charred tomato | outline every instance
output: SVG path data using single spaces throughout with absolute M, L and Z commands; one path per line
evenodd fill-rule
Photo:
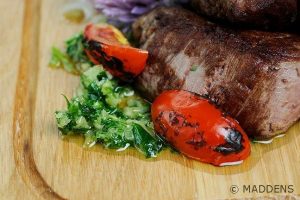
M 246 134 L 240 126 L 237 121 L 225 115 L 208 99 L 191 92 L 180 90 L 172 90 L 163 92 L 160 96 L 158 96 L 152 105 L 151 114 L 156 132 L 164 138 L 176 149 L 188 157 L 204 162 L 219 166 L 238 164 L 248 157 L 250 153 L 250 143 Z
M 95 64 L 102 64 L 113 75 L 125 81 L 132 81 L 134 77 L 135 77 L 142 72 L 145 66 L 148 56 L 148 52 L 140 49 L 134 48 L 130 46 L 127 40 L 119 30 L 114 27 L 110 25 L 105 24 L 93 25 L 95 24 L 90 24 L 86 26 L 84 33 L 85 43 L 85 50 L 90 60 Z

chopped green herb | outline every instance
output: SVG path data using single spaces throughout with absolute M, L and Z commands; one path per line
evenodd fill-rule
M 85 71 L 81 76 L 81 86 L 77 96 L 67 101 L 68 106 L 66 111 L 57 111 L 56 116 L 58 127 L 64 135 L 71 134 L 82 134 L 86 137 L 85 146 L 91 147 L 97 142 L 102 143 L 105 147 L 113 149 L 124 150 L 130 146 L 135 147 L 147 157 L 155 157 L 162 149 L 164 145 L 163 141 L 155 135 L 154 129 L 150 117 L 150 104 L 137 95 L 131 87 L 126 85 L 120 85 L 117 79 L 114 78 L 100 66 L 95 66 Z
M 52 56 L 49 65 L 54 68 L 63 68 L 67 71 L 75 74 L 79 74 L 85 71 L 94 65 L 89 61 L 89 60 L 84 50 L 84 39 L 82 34 L 77 34 L 65 42 L 66 46 L 66 51 L 64 54 L 62 51 L 55 47 L 52 48 Z
M 51 60 L 49 64 L 51 67 L 56 68 L 63 68 L 67 71 L 69 72 L 73 72 L 75 69 L 74 70 L 74 65 L 68 56 L 62 52 L 57 48 L 53 47 L 52 50 L 52 55 Z

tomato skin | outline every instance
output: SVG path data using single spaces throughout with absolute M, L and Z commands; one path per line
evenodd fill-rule
M 95 64 L 101 64 L 109 71 L 115 76 L 125 81 L 131 81 L 144 70 L 145 65 L 148 58 L 148 52 L 143 50 L 131 47 L 124 36 L 117 29 L 112 26 L 108 25 L 96 25 L 90 24 L 85 27 L 84 35 L 86 42 L 86 46 L 85 50 L 87 54 L 91 61 Z
M 152 105 L 151 114 L 156 132 L 166 139 L 172 146 L 188 157 L 204 162 L 219 166 L 225 163 L 228 163 L 245 160 L 250 154 L 250 143 L 246 134 L 235 120 L 223 114 L 220 110 L 216 108 L 214 104 L 205 98 L 190 92 L 182 90 L 171 90 L 163 92 L 160 96 L 158 96 Z

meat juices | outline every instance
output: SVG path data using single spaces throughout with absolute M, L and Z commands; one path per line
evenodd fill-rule
M 147 65 L 144 71 L 137 80 L 136 85 L 145 97 L 152 100 L 164 90 L 173 89 L 183 89 L 208 96 L 223 110 L 238 120 L 249 136 L 258 140 L 263 140 L 271 138 L 285 131 L 300 118 L 300 37 L 290 34 L 255 31 L 242 31 L 234 30 L 209 22 L 193 13 L 180 8 L 159 8 L 142 17 L 133 24 L 134 37 L 139 40 L 142 48 L 149 51 L 149 57 Z
M 238 0 L 240 1 L 232 0 L 192 0 L 191 3 L 193 8 L 198 12 L 206 16 L 227 21 L 236 24 L 240 24 L 253 26 L 257 27 L 270 28 L 283 29 L 283 28 L 291 25 L 296 19 L 298 14 L 297 2 L 298 0 Z

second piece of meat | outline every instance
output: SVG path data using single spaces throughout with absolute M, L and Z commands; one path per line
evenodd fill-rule
M 192 7 L 198 12 L 202 14 L 216 19 L 223 20 L 236 24 L 240 24 L 249 26 L 254 27 L 269 28 L 276 29 L 282 29 L 286 27 L 291 26 L 295 21 L 298 13 L 297 4 L 297 0 L 238 0 L 240 1 L 232 0 L 191 0 Z
M 300 116 L 300 37 L 291 34 L 271 33 L 256 31 L 242 31 L 234 30 L 211 23 L 191 12 L 178 8 L 159 8 L 142 17 L 133 24 L 134 35 L 140 42 L 142 48 L 149 51 L 149 58 L 145 70 L 138 79 L 136 84 L 145 97 L 152 100 L 163 91 L 169 89 L 183 89 L 203 95 L 207 95 L 211 98 L 226 112 L 237 119 L 250 137 L 258 139 L 268 139 L 288 129 Z

